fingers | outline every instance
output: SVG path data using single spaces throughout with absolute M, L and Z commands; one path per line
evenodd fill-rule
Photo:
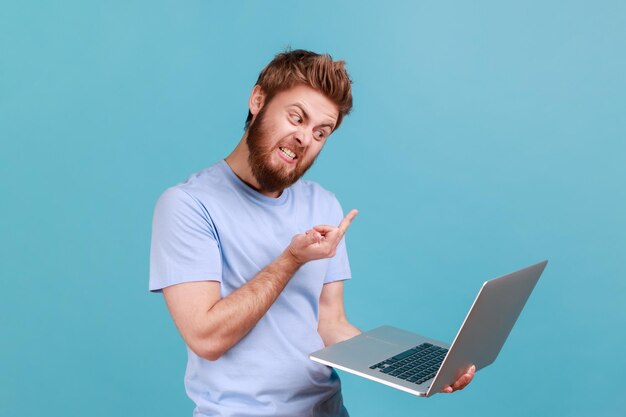
M 319 243 L 321 242 L 323 238 L 323 234 L 318 231 L 314 228 L 313 229 L 306 231 L 305 234 L 308 238 L 310 242 L 315 243 Z
M 342 237 L 343 236 L 354 219 L 358 213 L 358 210 L 354 209 L 347 214 L 341 222 L 338 227 L 341 232 Z
M 335 256 L 337 247 L 344 235 L 351 222 L 357 214 L 357 210 L 351 210 L 348 214 L 341 222 L 338 226 L 322 225 L 318 225 L 308 230 L 303 234 L 299 234 L 293 237 L 290 247 L 296 258 L 307 262 L 310 260 L 328 258 Z
M 475 374 L 476 369 L 473 364 L 467 371 L 467 372 L 460 377 L 450 387 L 449 385 L 444 387 L 440 392 L 447 393 L 451 393 L 451 392 L 464 389 L 472 380 Z
M 336 227 L 327 225 L 316 225 L 318 226 L 314 226 L 313 229 L 314 230 L 324 235 L 331 232 L 332 230 L 336 229 Z
M 461 390 L 467 386 L 471 380 L 471 377 L 467 374 L 465 374 L 459 378 L 451 387 L 453 391 L 460 390 Z
M 339 231 L 339 237 L 343 237 L 343 236 L 347 230 L 351 223 L 358 213 L 358 210 L 353 209 L 343 218 L 338 227 L 331 226 L 327 225 L 318 225 L 313 227 L 313 231 L 314 230 L 324 235 L 328 234 L 337 230 Z
M 452 386 L 453 391 L 454 390 L 460 390 L 464 388 L 470 383 L 474 376 L 475 372 L 475 367 L 476 366 L 472 365 L 465 374 L 460 377 Z

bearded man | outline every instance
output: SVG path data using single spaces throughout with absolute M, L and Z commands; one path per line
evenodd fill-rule
M 157 203 L 154 214 L 150 270 L 150 290 L 163 293 L 170 313 L 188 348 L 188 361 L 185 379 L 186 394 L 197 404 L 193 416 L 348 416 L 341 395 L 339 378 L 332 369 L 307 359 L 310 353 L 361 333 L 346 318 L 343 300 L 343 281 L 352 278 L 343 236 L 358 211 L 352 210 L 345 217 L 335 195 L 315 183 L 301 178 L 352 107 L 351 82 L 343 61 L 335 61 L 329 56 L 301 50 L 279 53 L 261 73 L 251 93 L 245 132 L 238 145 L 227 158 L 191 176 L 187 181 L 166 190 Z M 464 380 L 450 389 L 461 388 L 470 381 Z

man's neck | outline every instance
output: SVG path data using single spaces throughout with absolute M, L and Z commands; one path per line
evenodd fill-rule
M 280 191 L 270 192 L 262 189 L 253 174 L 248 160 L 249 152 L 246 142 L 246 136 L 244 136 L 234 150 L 225 159 L 225 161 L 229 166 L 236 176 L 249 186 L 265 196 L 277 198 L 282 194 L 282 190 Z

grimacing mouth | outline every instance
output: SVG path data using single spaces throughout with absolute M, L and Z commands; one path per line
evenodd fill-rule
M 280 146 L 279 149 L 284 155 L 293 160 L 297 159 L 297 154 L 293 151 L 290 149 L 286 147 Z

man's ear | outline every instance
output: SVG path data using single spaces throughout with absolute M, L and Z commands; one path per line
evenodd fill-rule
M 251 93 L 249 101 L 249 109 L 252 115 L 256 116 L 264 105 L 265 98 L 265 94 L 259 85 L 255 85 Z

